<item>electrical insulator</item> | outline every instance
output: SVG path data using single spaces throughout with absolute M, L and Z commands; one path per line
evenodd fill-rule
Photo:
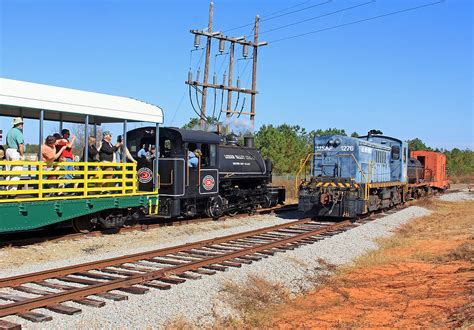
M 226 83 L 226 70 L 223 75 L 223 84 L 225 87 Z
M 248 56 L 248 45 L 244 44 L 246 45 L 243 45 L 242 53 L 244 58 L 247 58 Z
M 188 72 L 188 83 L 191 83 L 192 81 L 192 73 L 191 68 Z
M 197 71 L 196 81 L 199 82 L 200 74 L 200 67 Z
M 219 52 L 222 54 L 224 52 L 225 48 L 225 41 L 224 39 L 220 39 L 219 42 Z
M 213 84 L 216 85 L 217 83 L 217 76 L 215 72 L 214 71 L 213 80 Z
M 201 35 L 197 34 L 195 34 L 194 41 L 194 46 L 196 49 L 199 48 L 200 44 L 200 41 Z
M 240 88 L 240 77 L 238 77 L 237 80 L 237 88 Z

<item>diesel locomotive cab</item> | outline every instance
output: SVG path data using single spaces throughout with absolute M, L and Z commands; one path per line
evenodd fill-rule
M 232 136 L 223 137 L 215 133 L 202 131 L 173 128 L 160 128 L 159 135 L 159 149 L 155 152 L 159 160 L 160 190 L 158 215 L 166 218 L 189 217 L 203 214 L 216 218 L 224 214 L 234 214 L 240 211 L 250 211 L 259 206 L 268 207 L 284 202 L 284 188 L 271 186 L 271 163 L 263 159 L 259 150 L 253 147 L 253 140 L 249 137 L 245 139 L 245 146 L 238 145 L 236 137 Z M 147 171 L 154 172 L 152 167 L 154 163 L 146 157 L 140 157 L 155 142 L 155 133 L 152 128 L 138 128 L 128 133 L 128 143 L 130 152 L 138 161 L 138 170 L 142 172 Z M 146 185 L 146 181 L 139 184 Z

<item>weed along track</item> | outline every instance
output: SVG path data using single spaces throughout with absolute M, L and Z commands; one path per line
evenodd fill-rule
M 104 306 L 106 300 L 120 301 L 129 299 L 126 294 L 144 294 L 151 289 L 166 290 L 189 279 L 198 280 L 204 275 L 212 275 L 219 271 L 224 271 L 229 268 L 238 267 L 272 256 L 276 253 L 294 249 L 302 245 L 311 244 L 359 225 L 347 221 L 332 223 L 316 222 L 309 219 L 303 219 L 284 224 L 172 247 L 60 268 L 0 279 L 0 299 L 5 303 L 0 306 L 0 317 L 16 315 L 32 322 L 41 322 L 52 320 L 52 316 L 33 311 L 39 308 L 44 308 L 52 312 L 71 315 L 80 313 L 81 309 L 61 304 L 70 301 L 87 306 L 98 308 Z M 18 328 L 19 325 L 0 319 L 0 329 Z

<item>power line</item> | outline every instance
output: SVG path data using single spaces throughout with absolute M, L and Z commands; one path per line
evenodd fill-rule
M 378 19 L 380 18 L 398 14 L 419 9 L 430 6 L 436 5 L 446 1 L 447 0 L 441 0 L 439 1 L 423 5 L 412 7 L 392 12 L 371 17 L 342 24 L 337 25 L 317 30 L 312 31 L 291 36 L 274 40 L 268 43 L 274 43 L 282 41 L 296 38 L 325 31 L 335 29 L 341 27 L 352 25 L 363 22 Z
M 261 34 L 263 34 L 271 32 L 303 23 L 332 15 L 349 10 L 353 9 L 373 3 L 376 0 L 371 0 L 371 1 L 348 7 L 335 11 L 320 15 L 306 19 L 298 21 L 281 26 L 274 28 L 261 32 Z
M 289 15 L 316 7 L 332 2 L 334 0 L 326 0 L 325 2 L 313 5 L 300 9 L 291 12 L 278 15 L 275 15 L 282 12 L 298 7 L 307 3 L 311 1 L 306 1 L 302 3 L 285 8 L 277 11 L 271 14 L 264 16 L 262 16 L 261 21 L 266 21 L 285 16 Z M 247 27 L 252 26 L 255 24 L 253 22 L 225 30 L 222 32 L 226 32 L 235 30 Z
M 185 89 L 179 102 L 177 107 L 174 112 L 173 116 L 170 122 L 170 126 L 172 126 L 175 118 L 178 112 L 179 111 L 183 101 L 186 94 L 186 89 Z
M 308 1 L 304 1 L 304 2 L 281 9 L 267 15 L 263 16 L 264 17 L 275 15 L 288 10 L 301 6 L 307 3 L 311 2 L 311 0 L 306 0 Z
M 268 18 L 264 18 L 260 20 L 262 21 L 267 21 L 285 16 L 289 15 L 306 10 L 324 5 L 329 3 L 333 1 L 334 0 L 327 0 L 325 2 L 313 5 L 303 8 L 287 13 L 282 14 L 273 16 Z

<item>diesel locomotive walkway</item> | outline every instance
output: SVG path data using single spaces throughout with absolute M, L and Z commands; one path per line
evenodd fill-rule
M 203 275 L 212 275 L 219 271 L 224 271 L 230 267 L 236 267 L 266 258 L 276 253 L 294 249 L 301 245 L 310 244 L 359 225 L 346 221 L 335 223 L 316 222 L 309 219 L 303 219 L 284 224 L 178 246 L 102 260 L 29 274 L 0 279 L 0 299 L 6 302 L 0 306 L 0 317 L 15 315 L 33 322 L 41 322 L 51 320 L 51 316 L 33 311 L 38 308 L 44 308 L 57 313 L 70 314 L 80 313 L 81 309 L 60 304 L 69 301 L 93 307 L 103 307 L 105 302 L 94 297 L 116 301 L 129 299 L 126 295 L 109 291 L 115 290 L 131 294 L 144 294 L 151 288 L 162 290 L 170 289 L 171 285 L 184 282 L 188 279 L 199 279 Z M 20 325 L 0 319 L 0 329 L 21 329 Z M 20 293 L 35 294 L 34 298 L 24 296 Z

